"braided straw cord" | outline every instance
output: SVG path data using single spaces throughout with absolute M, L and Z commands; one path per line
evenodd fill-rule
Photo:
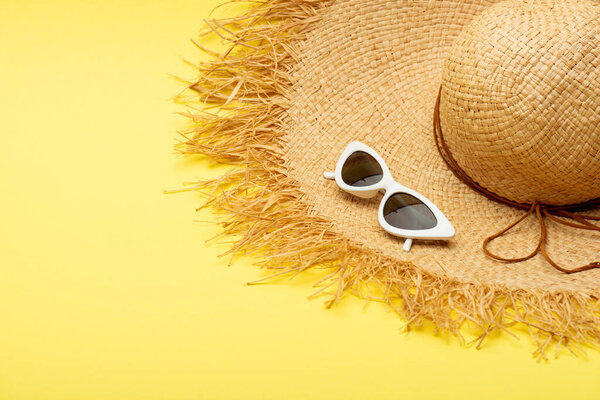
M 502 266 L 480 257 L 477 244 L 482 232 L 491 226 L 502 226 L 519 215 L 512 208 L 496 204 L 469 190 L 444 166 L 431 136 L 431 119 L 443 63 L 453 39 L 468 22 L 494 2 L 486 1 L 405 2 L 382 0 L 270 0 L 258 2 L 246 15 L 224 21 L 210 21 L 211 28 L 233 43 L 230 50 L 201 65 L 199 79 L 188 83 L 190 90 L 178 99 L 193 108 L 186 114 L 192 125 L 177 148 L 184 154 L 199 154 L 233 165 L 231 170 L 218 179 L 191 183 L 186 190 L 196 190 L 208 197 L 206 205 L 222 215 L 223 235 L 239 238 L 228 254 L 259 254 L 259 265 L 278 275 L 294 276 L 310 268 L 323 269 L 323 277 L 316 285 L 316 295 L 328 295 L 330 307 L 350 293 L 387 304 L 405 319 L 408 330 L 428 321 L 457 336 L 461 343 L 480 346 L 488 335 L 498 330 L 511 334 L 511 327 L 521 322 L 530 332 L 538 359 L 547 357 L 551 345 L 576 351 L 582 345 L 600 342 L 598 306 L 595 296 L 599 276 L 593 271 L 572 278 L 556 273 L 536 257 L 520 266 Z M 347 196 L 322 178 L 323 171 L 331 169 L 344 146 L 353 139 L 359 139 L 376 148 L 386 160 L 398 180 L 430 197 L 459 228 L 456 240 L 449 243 L 416 243 L 410 255 L 401 252 L 401 242 L 380 232 L 371 203 Z M 511 239 L 527 235 L 527 228 L 511 234 Z M 471 338 L 463 328 L 467 325 L 479 332 Z M 209 112 L 207 107 L 225 111 L 218 114 Z M 553 235 L 552 245 L 560 241 L 560 235 Z

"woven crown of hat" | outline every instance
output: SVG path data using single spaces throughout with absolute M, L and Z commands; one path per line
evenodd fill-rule
M 530 1 L 510 0 L 493 5 L 467 25 L 456 39 L 443 68 L 440 118 L 448 147 L 462 169 L 478 184 L 501 197 L 520 203 L 539 203 L 551 205 L 567 205 L 581 203 L 600 197 L 600 23 L 600 4 L 590 1 Z

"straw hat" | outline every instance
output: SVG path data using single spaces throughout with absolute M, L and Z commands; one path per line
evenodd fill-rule
M 600 288 L 600 239 L 591 219 L 576 216 L 599 217 L 600 187 L 600 3 L 588 0 L 424 1 L 372 0 L 268 0 L 241 17 L 208 24 L 234 46 L 224 54 L 213 53 L 213 60 L 205 64 L 184 100 L 202 111 L 189 112 L 194 124 L 179 147 L 183 152 L 204 154 L 236 166 L 217 181 L 200 182 L 193 188 L 228 187 L 210 200 L 212 205 L 229 213 L 224 232 L 244 236 L 232 251 L 260 252 L 264 265 L 278 273 L 297 273 L 314 266 L 332 269 L 319 287 L 333 294 L 331 304 L 351 290 L 363 297 L 383 300 L 405 317 L 411 326 L 427 320 L 463 339 L 465 321 L 479 329 L 478 343 L 493 330 L 508 330 L 515 322 L 527 324 L 538 346 L 537 353 L 542 357 L 550 344 L 600 342 L 597 296 Z M 366 200 L 350 196 L 322 177 L 324 171 L 332 170 L 345 146 L 356 139 L 380 153 L 398 182 L 425 195 L 444 212 L 456 229 L 456 236 L 448 242 L 416 241 L 410 254 L 402 250 L 402 241 L 384 232 L 376 220 L 379 198 Z M 584 266 L 589 270 L 572 274 L 564 272 Z M 208 112 L 211 106 L 226 110 L 218 114 Z M 521 223 L 499 235 L 522 217 Z M 525 258 L 519 262 L 498 261 Z

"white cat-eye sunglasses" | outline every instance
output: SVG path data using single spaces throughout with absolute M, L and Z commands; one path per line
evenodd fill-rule
M 378 218 L 383 229 L 392 235 L 406 238 L 403 249 L 408 252 L 411 248 L 413 239 L 436 240 L 447 240 L 455 236 L 455 229 L 446 217 L 431 201 L 421 194 L 398 183 L 394 180 L 386 164 L 376 151 L 368 146 L 356 141 L 348 145 L 337 162 L 335 172 L 325 172 L 323 177 L 335 181 L 341 189 L 353 195 L 363 198 L 373 198 L 380 190 L 385 192 L 379 207 Z

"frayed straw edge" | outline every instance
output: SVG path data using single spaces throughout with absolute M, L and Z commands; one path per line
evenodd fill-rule
M 216 180 L 197 182 L 183 190 L 199 192 L 208 197 L 205 206 L 228 216 L 220 222 L 224 230 L 220 236 L 241 236 L 226 254 L 252 254 L 260 256 L 259 266 L 276 272 L 268 279 L 283 275 L 295 276 L 311 268 L 324 268 L 330 273 L 315 284 L 317 291 L 311 297 L 328 294 L 327 308 L 337 303 L 349 292 L 370 301 L 383 302 L 405 319 L 407 331 L 431 321 L 438 330 L 450 332 L 464 345 L 480 347 L 485 339 L 495 332 L 504 332 L 516 337 L 511 328 L 525 325 L 536 347 L 533 354 L 538 361 L 545 360 L 552 346 L 556 357 L 561 347 L 566 347 L 574 354 L 580 354 L 585 346 L 594 346 L 600 343 L 598 298 L 581 293 L 511 290 L 504 287 L 467 283 L 428 273 L 411 263 L 403 263 L 363 247 L 335 231 L 331 222 L 315 214 L 305 202 L 297 183 L 287 175 L 281 151 L 285 137 L 288 105 L 287 94 L 292 84 L 291 76 L 304 35 L 319 21 L 319 10 L 327 6 L 330 0 L 267 0 L 252 2 L 255 6 L 242 16 L 225 20 L 207 22 L 206 33 L 215 32 L 232 45 L 221 55 L 195 42 L 199 49 L 211 56 L 214 60 L 199 65 L 200 78 L 188 83 L 188 89 L 178 97 L 178 101 L 189 106 L 191 111 L 184 113 L 193 125 L 176 147 L 181 153 L 207 156 L 215 161 L 234 165 L 230 171 Z M 466 326 L 478 330 L 477 338 L 468 342 L 462 333 Z

